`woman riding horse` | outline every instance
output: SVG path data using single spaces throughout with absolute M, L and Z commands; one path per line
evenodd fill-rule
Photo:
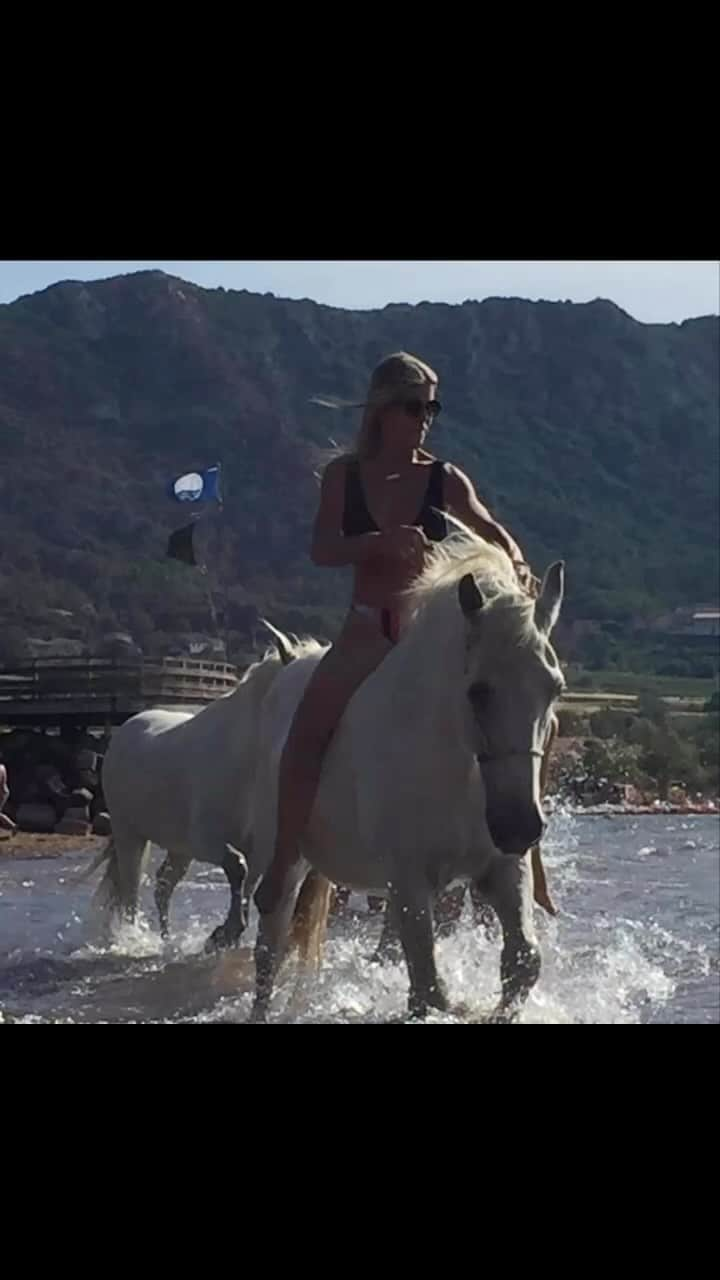
M 333 733 L 352 695 L 395 645 L 403 626 L 403 593 L 422 570 L 427 547 L 447 534 L 443 511 L 455 516 L 482 538 L 507 552 L 525 589 L 534 594 L 535 582 L 516 542 L 481 503 L 469 478 L 453 464 L 437 459 L 423 447 L 430 426 L 440 410 L 437 373 L 415 356 L 402 352 L 385 358 L 372 374 L 355 451 L 336 458 L 325 468 L 310 557 L 320 567 L 353 566 L 354 574 L 352 600 L 340 634 L 314 672 L 293 719 L 280 762 L 277 831 L 273 860 L 254 898 L 261 915 L 273 912 L 281 898 L 288 875 L 300 856 L 300 841 L 311 813 L 320 777 L 323 759 Z M 535 874 L 535 898 L 549 910 L 553 910 L 543 878 Z

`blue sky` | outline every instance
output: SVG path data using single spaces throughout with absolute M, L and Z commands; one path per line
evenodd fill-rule
M 62 280 L 87 280 L 155 268 L 204 286 L 270 292 L 282 297 L 305 298 L 345 308 L 376 308 L 391 302 L 441 301 L 454 303 L 491 296 L 513 296 L 534 299 L 588 301 L 598 297 L 610 299 L 643 322 L 670 322 L 720 311 L 719 263 L 710 261 L 582 261 L 578 260 L 486 261 L 358 261 L 128 261 L 0 261 L 0 302 L 8 302 Z

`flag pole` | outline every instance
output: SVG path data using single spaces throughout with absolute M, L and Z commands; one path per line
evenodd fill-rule
M 223 612 L 223 633 L 221 637 L 216 600 L 217 589 L 223 585 L 220 570 L 220 564 L 223 556 L 222 519 L 224 508 L 222 488 L 222 465 L 219 461 L 212 467 L 200 472 L 192 472 L 177 479 L 168 486 L 169 496 L 182 500 L 194 502 L 212 499 L 217 503 L 217 530 L 215 538 L 210 535 L 208 541 L 211 548 L 214 542 L 215 564 L 211 567 L 208 563 L 207 546 L 202 562 L 198 564 L 193 543 L 193 532 L 204 512 L 192 512 L 190 525 L 173 533 L 169 539 L 166 555 L 191 566 L 197 566 L 204 580 L 203 586 L 215 639 L 223 644 L 226 661 L 228 654 L 227 610 L 227 591 L 225 587 L 225 606 Z M 214 472 L 207 497 L 203 494 L 208 478 Z M 179 493 L 181 484 L 183 497 Z

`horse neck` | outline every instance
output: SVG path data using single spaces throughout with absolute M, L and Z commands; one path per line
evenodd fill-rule
M 373 677 L 380 706 L 389 708 L 394 720 L 394 731 L 401 725 L 412 735 L 427 734 L 426 742 L 433 743 L 441 734 L 443 750 L 453 745 L 464 748 L 464 727 L 462 687 L 464 644 L 462 632 L 445 610 L 434 605 L 424 608 L 408 628 L 401 641 L 382 663 Z

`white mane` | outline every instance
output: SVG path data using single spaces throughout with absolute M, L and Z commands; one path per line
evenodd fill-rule
M 537 635 L 534 620 L 534 600 L 520 587 L 514 570 L 506 553 L 481 539 L 456 520 L 460 530 L 431 547 L 422 573 L 404 594 L 410 625 L 405 633 L 408 637 L 419 620 L 461 633 L 462 613 L 458 604 L 457 585 L 466 574 L 471 573 L 485 600 L 483 615 L 492 620 L 493 634 L 498 645 L 514 646 L 531 644 Z M 324 653 L 328 646 L 312 638 L 281 635 L 294 658 L 313 657 Z M 266 663 L 280 662 L 278 651 L 274 646 L 244 674 L 243 682 Z
M 534 600 L 520 587 L 514 570 L 506 553 L 479 538 L 468 529 L 435 545 L 429 553 L 426 568 L 405 594 L 409 612 L 418 620 L 433 611 L 445 615 L 450 608 L 460 622 L 461 614 L 457 598 L 457 585 L 466 574 L 472 575 L 486 602 L 485 608 L 488 618 L 492 617 L 498 640 L 514 645 L 531 643 L 536 635 L 534 620 Z

